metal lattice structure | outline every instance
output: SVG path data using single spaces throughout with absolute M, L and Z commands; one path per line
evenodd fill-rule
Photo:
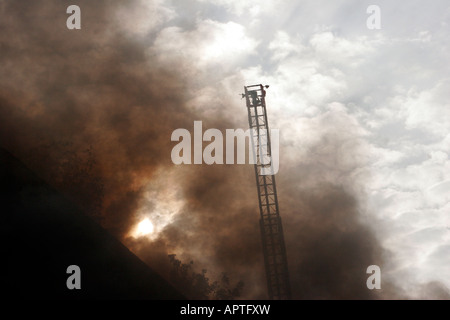
M 268 288 L 268 292 L 270 299 L 278 300 L 291 298 L 291 293 L 285 244 L 281 218 L 279 212 L 275 176 L 273 172 L 268 171 L 271 167 L 272 155 L 271 140 L 270 140 L 265 101 L 265 90 L 262 84 L 244 87 L 247 108 L 249 125 L 251 133 L 251 139 L 253 155 L 255 163 L 254 167 L 256 178 L 260 212 L 260 224 L 264 257 Z

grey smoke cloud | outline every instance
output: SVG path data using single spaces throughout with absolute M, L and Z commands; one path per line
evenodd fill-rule
M 175 196 L 183 204 L 174 218 L 154 240 L 128 237 L 128 232 L 138 222 L 136 212 L 145 207 L 152 211 L 156 200 L 145 198 L 149 186 L 157 191 L 164 184 L 154 177 L 175 170 L 169 154 L 174 144 L 170 140 L 171 132 L 178 128 L 192 129 L 193 120 L 202 120 L 205 128 L 227 129 L 246 124 L 246 111 L 242 101 L 242 123 L 227 111 L 214 113 L 192 107 L 192 92 L 198 89 L 195 79 L 187 77 L 182 70 L 197 70 L 190 50 L 185 59 L 182 54 L 168 63 L 160 63 L 158 52 L 150 50 L 144 34 L 155 32 L 157 24 L 141 25 L 138 33 L 125 32 L 132 27 L 118 25 L 115 19 L 123 9 L 119 1 L 76 1 L 82 11 L 82 30 L 70 31 L 65 27 L 67 1 L 5 1 L 1 2 L 0 41 L 2 71 L 0 75 L 0 143 L 91 214 L 142 259 L 162 274 L 167 276 L 168 254 L 175 253 L 187 261 L 192 259 L 199 268 L 206 268 L 214 277 L 226 270 L 232 279 L 245 281 L 244 298 L 266 298 L 265 278 L 258 223 L 259 215 L 252 167 L 243 165 L 187 166 L 176 168 L 176 179 L 170 180 L 179 191 Z M 352 126 L 344 120 L 325 122 L 314 134 L 322 138 L 309 143 L 308 160 L 288 157 L 289 148 L 281 150 L 281 169 L 277 177 L 281 213 L 284 225 L 294 299 L 358 299 L 395 298 L 404 296 L 395 286 L 383 281 L 381 292 L 369 291 L 365 286 L 367 265 L 378 264 L 383 268 L 386 256 L 377 238 L 360 218 L 364 198 L 356 191 L 365 178 L 345 175 L 349 165 L 358 167 L 359 143 L 350 144 L 339 136 L 339 132 L 352 136 Z M 227 110 L 239 98 L 221 95 L 211 108 Z M 172 13 L 155 9 L 149 11 L 162 24 Z M 170 32 L 166 30 L 165 37 L 155 37 L 158 46 Z M 143 6 L 140 1 L 132 1 L 129 6 Z M 130 10 L 123 17 L 131 17 L 137 12 Z

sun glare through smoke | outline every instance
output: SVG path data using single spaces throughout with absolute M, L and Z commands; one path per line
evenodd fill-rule
M 140 221 L 136 227 L 134 234 L 134 237 L 138 237 L 147 236 L 151 235 L 154 231 L 154 226 L 152 222 L 147 218 L 144 218 L 144 219 Z

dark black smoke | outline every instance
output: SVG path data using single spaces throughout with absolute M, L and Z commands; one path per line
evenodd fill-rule
M 292 259 L 291 274 L 292 282 L 296 285 L 295 290 L 299 299 L 371 299 L 376 298 L 375 292 L 366 288 L 366 280 L 368 276 L 366 272 L 367 267 L 373 264 L 383 266 L 382 251 L 375 238 L 367 227 L 358 222 L 357 200 L 340 186 L 324 184 L 312 189 L 299 191 L 299 196 L 302 200 L 302 206 L 298 209 L 296 217 L 286 220 L 293 224 L 289 224 L 286 229 L 287 241 L 290 245 L 290 255 Z
M 129 213 L 134 210 L 144 182 L 151 177 L 153 170 L 158 166 L 170 165 L 170 135 L 175 128 L 189 126 L 195 119 L 194 115 L 184 107 L 185 84 L 181 76 L 177 75 L 175 65 L 173 70 L 161 69 L 146 58 L 144 46 L 124 36 L 111 22 L 112 11 L 119 1 L 78 1 L 82 11 L 82 30 L 67 30 L 65 23 L 68 16 L 65 12 L 68 2 L 62 1 L 2 1 L 1 36 L 2 67 L 1 86 L 1 143 L 48 179 L 89 208 L 96 200 L 92 196 L 98 194 L 102 199 L 103 224 L 119 237 L 123 236 L 130 227 Z M 73 179 L 87 172 L 91 180 L 99 181 L 96 191 L 91 188 Z
M 192 129 L 194 120 L 204 120 L 204 128 L 239 128 L 223 116 L 206 119 L 187 107 L 191 79 L 180 73 L 177 65 L 162 67 L 146 50 L 149 45 L 124 34 L 111 18 L 121 1 L 27 1 L 1 1 L 0 38 L 0 143 L 62 192 L 68 195 L 151 266 L 167 277 L 169 266 L 168 255 L 174 253 L 185 262 L 192 260 L 215 278 L 226 271 L 233 281 L 244 280 L 243 298 L 266 298 L 266 285 L 258 224 L 259 217 L 253 168 L 249 166 L 184 166 L 176 185 L 181 187 L 185 204 L 173 223 L 167 226 L 155 241 L 127 237 L 128 230 L 137 222 L 135 215 L 147 186 L 156 183 L 155 172 L 173 169 L 170 153 L 175 144 L 170 141 L 171 132 L 178 128 Z M 299 162 L 290 164 L 289 171 L 281 171 L 279 176 L 280 208 L 284 223 L 294 298 L 321 299 L 366 299 L 400 297 L 395 288 L 386 283 L 381 293 L 376 294 L 365 287 L 367 266 L 373 264 L 384 265 L 383 250 L 369 228 L 359 221 L 359 199 L 345 186 L 322 179 L 322 175 L 313 176 L 310 169 Z M 78 4 L 82 9 L 82 30 L 66 29 L 66 9 L 69 4 Z M 317 143 L 317 148 L 330 146 L 341 142 L 332 138 Z M 312 171 L 328 170 L 325 166 L 316 165 Z M 246 111 L 243 105 L 242 118 L 245 125 Z M 132 6 L 136 1 L 128 1 L 127 5 Z

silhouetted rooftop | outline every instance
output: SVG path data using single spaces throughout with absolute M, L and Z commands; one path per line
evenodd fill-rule
M 3 219 L 1 232 L 4 237 L 2 248 L 2 263 L 7 265 L 2 290 L 11 299 L 21 298 L 35 299 L 184 299 L 184 297 L 147 265 L 132 253 L 121 243 L 91 219 L 83 214 L 79 208 L 47 184 L 8 152 L 0 148 L 0 202 L 3 207 L 2 212 Z M 66 281 L 69 276 L 66 272 L 68 265 L 78 265 L 81 269 L 81 290 L 67 290 Z

